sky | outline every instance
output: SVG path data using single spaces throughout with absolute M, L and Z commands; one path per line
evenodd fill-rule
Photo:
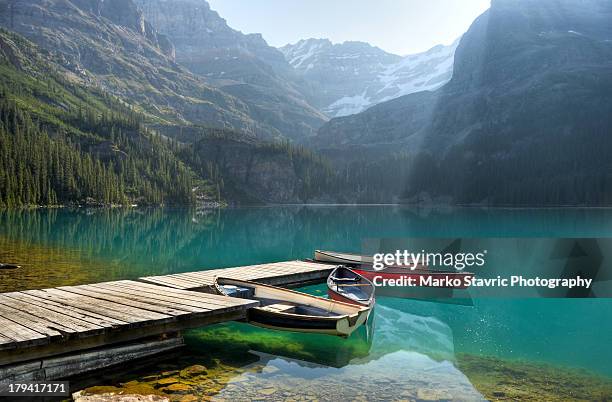
M 438 44 L 450 44 L 467 30 L 476 17 L 490 7 L 490 0 L 208 0 L 212 8 L 225 18 L 230 26 L 245 33 L 261 33 L 270 45 L 278 47 L 307 38 L 327 38 L 336 43 L 352 40 L 367 42 L 389 52 L 401 55 L 411 54 L 425 51 Z

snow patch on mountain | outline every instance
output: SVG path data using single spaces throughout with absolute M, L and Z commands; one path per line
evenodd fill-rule
M 307 39 L 292 45 L 287 45 L 280 49 L 288 62 L 304 79 L 321 89 L 317 99 L 318 105 L 328 116 L 335 117 L 358 113 L 374 105 L 412 93 L 438 89 L 452 78 L 454 55 L 460 39 L 448 46 L 438 45 L 425 52 L 403 57 L 389 53 L 363 42 L 347 42 L 340 44 L 334 44 L 326 39 Z
M 351 96 L 344 97 L 336 101 L 327 108 L 328 114 L 330 111 L 335 114 L 336 117 L 341 116 L 345 116 L 358 113 L 362 111 L 371 105 L 371 102 L 365 92 L 359 95 Z
M 376 100 L 377 103 L 384 102 L 405 95 L 416 92 L 427 90 L 434 90 L 440 87 L 450 80 L 452 75 L 454 60 L 454 55 L 458 40 L 449 46 L 437 46 L 427 52 L 406 57 L 398 63 L 387 67 L 378 77 L 378 81 L 384 86 L 376 92 L 382 96 Z
M 287 59 L 290 65 L 297 69 L 301 68 L 305 62 L 310 61 L 322 50 L 327 46 L 331 46 L 333 44 L 328 40 L 322 39 L 324 40 L 317 40 L 316 42 L 302 41 L 298 42 L 296 50 L 290 54 L 285 53 L 286 57 L 290 57 L 290 59 Z M 307 65 L 306 69 L 314 67 L 314 65 L 312 62 Z

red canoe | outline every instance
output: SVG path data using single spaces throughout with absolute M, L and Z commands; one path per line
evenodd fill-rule
M 343 266 L 339 266 L 332 271 L 327 280 L 328 296 L 333 300 L 371 308 L 375 302 L 375 287 L 370 281 L 352 270 Z

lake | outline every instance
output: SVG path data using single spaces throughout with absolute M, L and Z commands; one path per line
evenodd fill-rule
M 259 329 L 240 323 L 228 323 L 187 332 L 187 349 L 166 359 L 82 380 L 92 391 L 127 389 L 182 397 L 192 394 L 232 400 L 266 398 L 284 400 L 307 395 L 315 399 L 480 400 L 494 396 L 538 400 L 597 399 L 612 396 L 612 302 L 608 299 L 518 299 L 476 298 L 469 306 L 380 297 L 371 323 L 347 340 L 325 336 L 288 333 Z M 612 237 L 612 209 L 416 209 L 392 206 L 288 206 L 199 211 L 179 209 L 100 209 L 13 211 L 0 212 L 0 261 L 21 264 L 21 270 L 0 272 L 0 292 L 67 285 L 312 257 L 314 248 L 360 252 L 363 239 L 418 237 Z M 324 296 L 325 286 L 317 285 L 302 290 Z

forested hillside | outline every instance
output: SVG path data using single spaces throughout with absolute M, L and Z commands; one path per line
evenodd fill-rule
M 299 170 L 293 162 L 274 161 L 279 171 L 287 175 L 291 188 L 288 192 L 280 184 L 267 193 L 251 196 L 251 188 L 232 186 L 236 175 L 228 166 L 208 157 L 202 141 L 211 136 L 218 144 L 231 140 L 220 130 L 197 128 L 199 145 L 184 144 L 162 137 L 143 126 L 144 117 L 120 100 L 102 91 L 73 82 L 57 62 L 56 55 L 42 50 L 16 34 L 0 30 L 0 206 L 8 207 L 37 205 L 80 204 L 102 205 L 115 204 L 191 204 L 205 202 L 266 202 L 277 199 L 281 192 L 283 202 L 300 202 L 317 195 L 308 183 L 309 168 Z M 261 150 L 278 146 L 253 139 L 238 132 L 232 132 L 232 136 L 250 138 L 252 142 L 243 142 L 245 155 L 261 155 Z M 258 178 L 257 186 L 276 182 L 273 174 Z M 322 162 L 311 157 L 304 163 L 317 171 Z M 286 144 L 278 153 L 292 156 L 296 149 Z M 273 163 L 259 157 L 261 163 Z M 227 192 L 224 182 L 230 183 Z
M 220 186 L 221 192 L 230 199 L 235 199 L 257 204 L 266 202 L 277 203 L 312 202 L 335 202 L 343 199 L 337 185 L 338 181 L 336 175 L 329 162 L 325 159 L 304 148 L 292 145 L 287 141 L 270 143 L 258 141 L 227 130 L 207 130 L 206 134 L 190 146 L 182 147 L 178 155 L 201 175 L 215 180 Z
M 69 132 L 46 125 L 23 109 L 14 101 L 6 99 L 4 87 L 0 92 L 3 98 L 0 102 L 0 206 L 9 207 L 35 205 L 55 205 L 69 203 L 103 204 L 152 203 L 192 203 L 192 175 L 170 154 L 164 150 L 163 144 L 150 138 L 141 138 L 150 141 L 150 146 L 139 152 L 139 140 L 135 141 L 131 138 L 139 129 L 138 121 L 121 120 L 117 117 L 96 117 L 90 114 L 75 122 L 84 129 L 101 129 L 111 134 L 114 140 L 112 145 L 108 144 L 108 150 L 99 149 L 103 153 L 112 153 L 116 155 L 104 155 L 95 151 L 84 152 L 80 143 L 74 142 Z M 103 142 L 92 146 L 107 147 Z M 53 130 L 53 134 L 49 135 L 47 129 Z
M 34 45 L 14 34 L 0 32 L 1 53 L 0 62 L 0 203 L 5 206 L 40 205 L 73 203 L 138 204 L 191 203 L 195 195 L 191 191 L 197 181 L 193 173 L 170 152 L 164 141 L 148 133 L 142 126 L 142 117 L 108 95 L 70 82 L 49 68 L 52 58 L 43 56 Z

